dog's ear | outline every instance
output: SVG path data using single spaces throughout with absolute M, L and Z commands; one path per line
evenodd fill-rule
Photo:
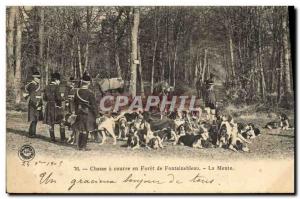
M 253 129 L 254 128 L 254 124 L 252 123 L 248 123 L 248 126 L 252 128 Z
M 147 122 L 151 122 L 155 120 L 151 117 L 149 117 L 147 121 L 146 119 Z

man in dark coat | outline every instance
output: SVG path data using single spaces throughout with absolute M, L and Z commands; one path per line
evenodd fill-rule
M 215 120 L 216 108 L 216 98 L 214 88 L 213 76 L 211 73 L 210 77 L 211 78 L 206 81 L 206 90 L 205 95 L 206 93 L 205 100 L 205 107 L 208 113 L 208 119 L 211 120 Z
M 46 103 L 45 111 L 44 116 L 44 123 L 48 125 L 49 126 L 49 130 L 51 141 L 55 142 L 55 138 L 54 127 L 55 123 L 60 125 L 60 132 L 61 142 L 65 142 L 66 139 L 65 134 L 65 129 L 63 123 L 63 114 L 62 103 L 63 99 L 59 91 L 60 78 L 60 74 L 58 73 L 54 73 L 52 74 L 51 75 L 51 81 L 49 85 L 47 85 L 45 89 L 43 98 Z
M 206 107 L 208 107 L 212 109 L 215 109 L 216 107 L 216 99 L 215 95 L 214 88 L 213 89 L 214 83 L 212 81 L 208 80 L 206 85 L 207 87 L 206 86 L 207 90 L 207 94 L 205 102 Z
M 32 122 L 30 123 L 29 132 L 29 137 L 34 138 L 36 135 L 36 130 L 37 122 L 42 119 L 42 103 L 40 87 L 40 76 L 39 72 L 36 72 L 32 74 L 33 80 L 30 82 L 25 86 L 25 91 L 27 92 L 27 96 L 26 94 L 25 98 L 28 99 L 28 122 Z
M 97 129 L 96 120 L 98 116 L 98 108 L 96 104 L 96 99 L 94 94 L 89 88 L 90 82 L 91 84 L 91 79 L 89 75 L 88 74 L 84 74 L 82 78 L 81 84 L 80 88 L 76 91 L 74 99 L 75 109 L 75 113 L 77 116 L 74 126 L 75 131 L 76 129 L 77 135 L 77 149 L 80 150 L 90 150 L 86 148 L 87 144 L 88 134 L 96 129 Z

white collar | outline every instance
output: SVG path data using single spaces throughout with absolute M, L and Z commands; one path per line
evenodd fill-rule
M 34 80 L 32 80 L 33 83 L 38 84 L 40 84 Z
M 52 85 L 59 85 L 54 81 L 53 81 L 49 84 Z
M 82 88 L 80 89 L 88 89 L 88 85 L 84 85 L 80 87 Z

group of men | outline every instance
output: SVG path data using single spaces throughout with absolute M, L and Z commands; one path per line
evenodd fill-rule
M 74 78 L 71 77 L 64 94 L 61 94 L 60 89 L 61 78 L 60 74 L 56 72 L 52 74 L 50 83 L 41 91 L 40 79 L 41 77 L 39 72 L 34 72 L 32 76 L 33 80 L 25 86 L 26 96 L 25 96 L 28 101 L 28 121 L 30 122 L 29 131 L 29 137 L 33 138 L 36 137 L 36 128 L 38 121 L 43 121 L 48 127 L 51 142 L 56 142 L 55 133 L 55 125 L 59 125 L 60 140 L 63 144 L 67 141 L 65 131 L 66 126 L 65 115 L 76 115 L 75 123 L 72 126 L 72 130 L 77 132 L 76 144 L 78 150 L 88 150 L 86 147 L 89 132 L 96 129 L 96 119 L 98 116 L 98 108 L 96 104 L 96 99 L 94 93 L 88 88 L 91 83 L 91 77 L 85 72 L 80 82 L 79 88 L 76 88 Z M 65 102 L 65 106 L 63 106 L 63 102 Z
M 49 133 L 51 142 L 56 142 L 55 133 L 55 125 L 59 125 L 60 140 L 62 143 L 67 142 L 65 130 L 66 127 L 71 128 L 75 136 L 74 139 L 76 141 L 77 149 L 82 150 L 88 150 L 86 147 L 89 133 L 93 132 L 97 127 L 96 120 L 99 116 L 98 107 L 96 104 L 96 99 L 94 93 L 89 88 L 91 81 L 90 76 L 85 72 L 82 78 L 79 85 L 75 85 L 75 81 L 72 76 L 66 87 L 64 94 L 60 92 L 61 75 L 56 72 L 52 74 L 50 83 L 41 91 L 40 79 L 41 77 L 39 72 L 34 72 L 32 76 L 32 80 L 25 86 L 26 96 L 28 100 L 28 121 L 30 122 L 29 131 L 29 137 L 33 138 L 36 137 L 36 128 L 38 121 L 41 121 L 48 126 Z M 216 105 L 215 95 L 213 89 L 213 80 L 211 78 L 205 82 L 206 87 L 206 91 L 204 95 L 204 100 L 206 107 L 206 111 L 213 121 L 214 120 Z M 66 116 L 76 116 L 72 125 L 68 125 L 66 121 Z

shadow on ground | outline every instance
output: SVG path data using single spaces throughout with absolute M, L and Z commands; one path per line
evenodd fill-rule
M 16 134 L 30 138 L 28 134 L 28 132 L 24 130 L 15 129 L 9 128 L 6 129 L 7 132 Z M 32 139 L 38 139 L 44 141 L 48 143 L 50 142 L 50 138 L 43 135 L 41 135 L 37 134 L 35 138 L 31 138 Z M 74 147 L 74 146 L 64 143 L 59 142 L 58 139 L 59 138 L 56 138 L 56 142 L 52 142 L 52 143 L 57 145 L 59 146 Z
M 294 135 L 278 134 L 271 133 L 267 133 L 269 134 L 265 134 L 268 135 L 277 136 L 289 138 L 294 138 Z

